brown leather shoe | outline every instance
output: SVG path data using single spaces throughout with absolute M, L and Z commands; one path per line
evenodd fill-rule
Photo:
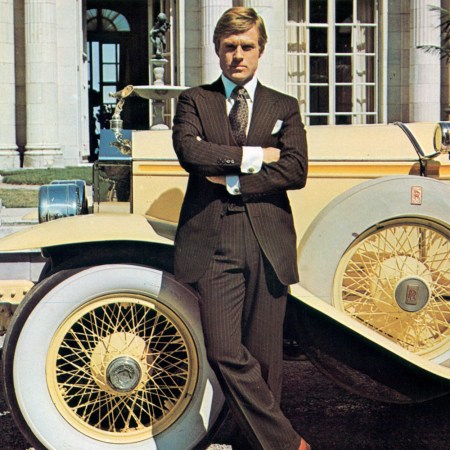
M 298 450 L 311 450 L 311 446 L 303 439 L 301 439 L 300 445 Z

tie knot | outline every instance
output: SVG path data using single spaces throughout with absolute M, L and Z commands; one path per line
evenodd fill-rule
M 240 97 L 242 97 L 246 98 L 247 93 L 246 89 L 242 86 L 236 86 L 233 90 L 233 95 L 235 98 Z

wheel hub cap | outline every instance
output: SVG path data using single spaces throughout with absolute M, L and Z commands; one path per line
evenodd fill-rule
M 109 365 L 106 370 L 106 378 L 110 387 L 119 392 L 129 392 L 135 389 L 139 384 L 141 380 L 142 372 L 141 368 L 138 362 L 131 358 L 126 356 L 115 358 Z
M 416 259 L 408 256 L 396 256 L 379 263 L 373 273 L 370 279 L 370 292 L 374 303 L 381 311 L 393 314 L 400 314 L 405 311 L 408 312 L 416 312 L 423 308 L 427 303 L 430 296 L 429 284 L 432 280 L 431 274 L 425 265 Z
M 399 307 L 403 310 L 409 312 L 417 312 L 426 306 L 430 298 L 430 289 L 427 283 L 422 278 L 410 276 L 412 277 L 407 277 L 399 281 L 395 289 L 395 299 Z
M 98 386 L 116 395 L 122 395 L 127 394 L 145 383 L 152 371 L 152 360 L 149 354 L 146 355 L 146 343 L 142 338 L 131 333 L 113 333 L 100 340 L 93 352 L 90 366 L 92 375 Z

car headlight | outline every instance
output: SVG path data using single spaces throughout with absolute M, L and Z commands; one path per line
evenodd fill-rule
M 450 122 L 439 122 L 436 126 L 434 134 L 434 147 L 437 152 L 444 153 L 450 153 Z

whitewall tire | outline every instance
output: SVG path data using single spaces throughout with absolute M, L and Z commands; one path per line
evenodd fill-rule
M 45 279 L 34 288 L 19 307 L 6 338 L 3 365 L 6 397 L 18 426 L 35 447 L 49 449 L 99 450 L 122 449 L 156 449 L 185 450 L 193 448 L 205 439 L 218 420 L 224 401 L 219 385 L 207 362 L 195 293 L 168 274 L 148 267 L 122 264 L 113 264 L 61 271 Z

